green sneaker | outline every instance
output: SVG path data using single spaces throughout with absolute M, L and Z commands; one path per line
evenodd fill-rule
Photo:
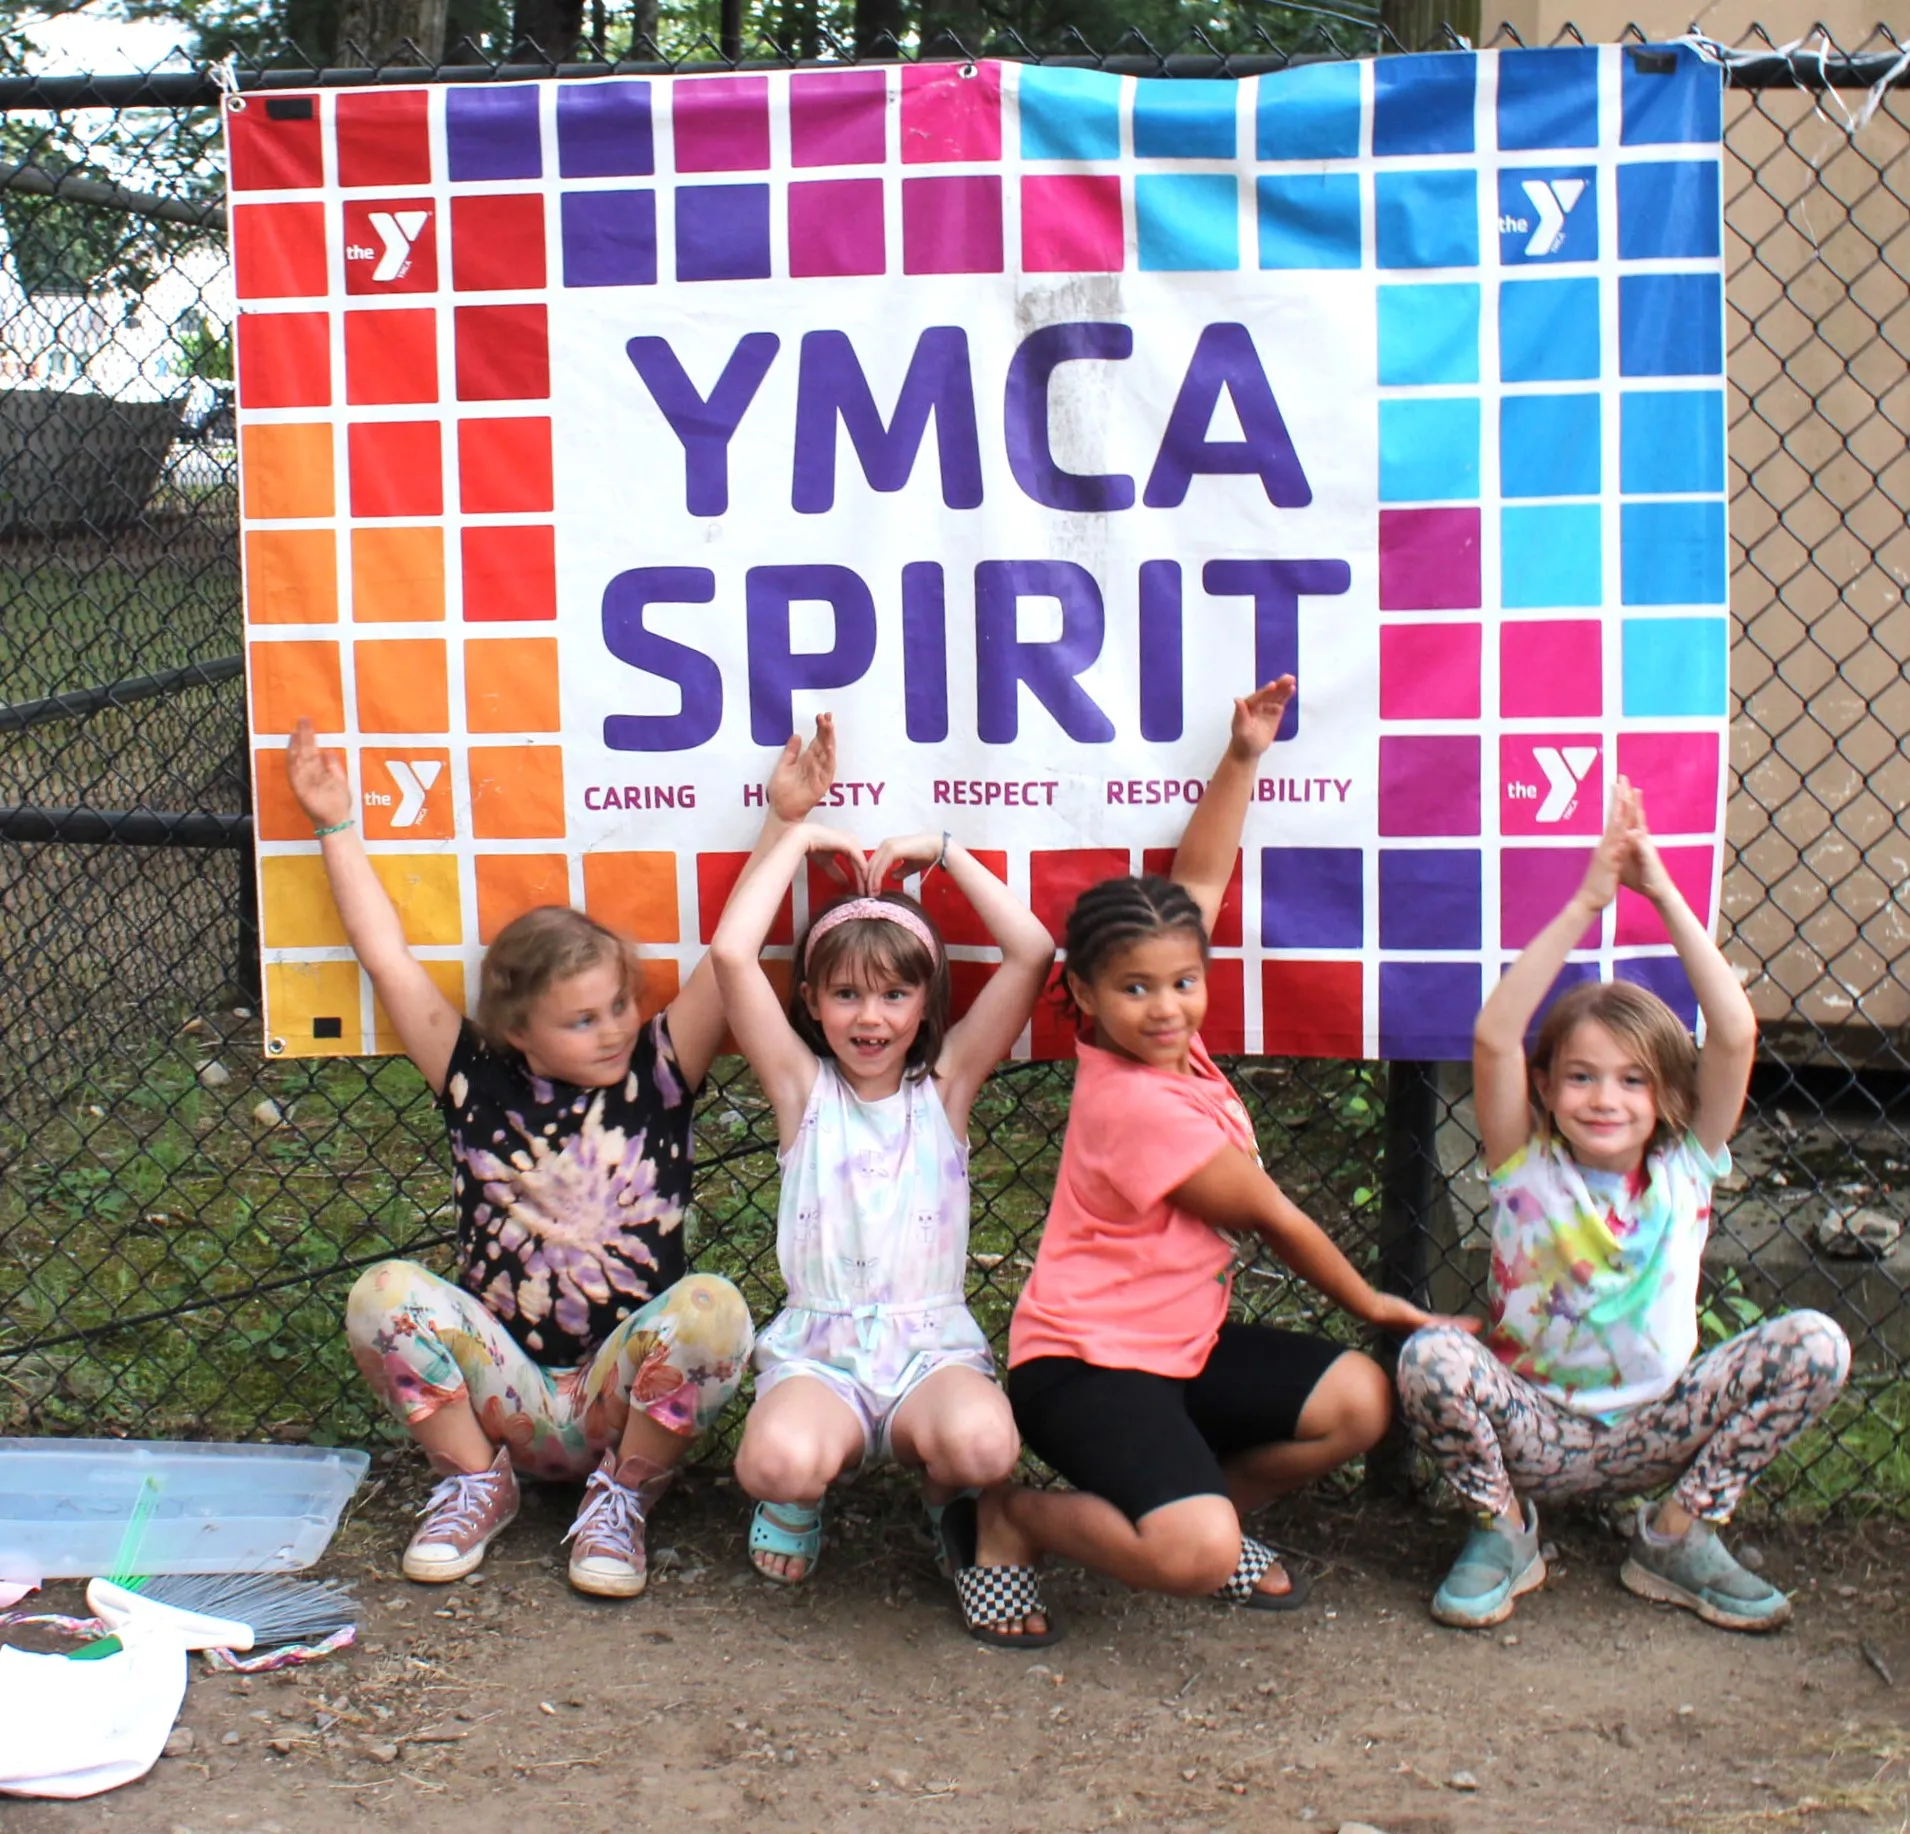
M 1740 1564 L 1724 1546 L 1709 1523 L 1697 1522 L 1676 1541 L 1661 1541 L 1646 1534 L 1642 1511 L 1620 1574 L 1622 1584 L 1639 1596 L 1689 1609 L 1711 1624 L 1740 1631 L 1763 1632 L 1780 1628 L 1791 1616 L 1791 1602 L 1785 1593 Z
M 1455 1628 L 1483 1628 L 1502 1622 L 1513 1614 L 1517 1597 L 1542 1585 L 1547 1573 L 1539 1545 L 1536 1513 L 1525 1504 L 1523 1529 L 1510 1535 L 1493 1520 L 1475 1526 L 1431 1603 L 1434 1620 Z

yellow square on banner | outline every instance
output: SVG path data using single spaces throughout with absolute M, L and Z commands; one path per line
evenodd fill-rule
M 336 541 L 330 529 L 314 530 L 254 530 L 245 537 L 245 607 L 248 620 L 256 624 L 334 623 L 338 616 Z
M 373 854 L 371 864 L 398 911 L 407 941 L 414 946 L 460 945 L 464 938 L 456 858 L 442 855 Z
M 354 620 L 360 622 L 439 622 L 445 616 L 445 578 L 443 532 L 436 527 L 362 527 L 352 530 L 351 564 Z
M 306 949 L 348 946 L 348 939 L 332 899 L 322 859 L 315 850 L 307 854 L 269 856 L 261 862 L 261 898 L 262 940 L 268 948 Z
M 270 1039 L 278 1040 L 285 1054 L 296 1056 L 335 1056 L 359 1054 L 364 1048 L 360 1015 L 360 972 L 355 961 L 307 963 L 288 962 L 265 965 L 266 1013 Z
M 583 857 L 585 908 L 591 917 L 641 944 L 678 942 L 680 935 L 676 855 L 664 852 L 592 852 Z
M 461 1014 L 467 1010 L 464 963 L 458 960 L 425 960 L 420 963 L 428 976 Z M 403 1046 L 381 1001 L 374 998 L 374 1039 L 371 1049 L 378 1053 L 402 1053 Z

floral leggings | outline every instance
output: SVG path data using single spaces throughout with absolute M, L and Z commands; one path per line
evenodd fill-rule
M 570 1481 L 586 1477 L 607 1447 L 620 1440 L 633 1405 L 669 1431 L 687 1436 L 710 1426 L 737 1391 L 748 1363 L 754 1335 L 746 1303 L 734 1285 L 715 1275 L 689 1274 L 621 1322 L 584 1366 L 554 1370 L 537 1364 L 478 1297 L 408 1261 L 387 1261 L 368 1270 L 356 1283 L 347 1302 L 346 1329 L 355 1363 L 380 1398 L 400 1421 L 414 1426 L 461 1397 L 467 1397 L 491 1443 L 509 1447 L 514 1468 L 530 1477 Z
M 1552 1500 L 1594 1492 L 1624 1495 L 1676 1482 L 1671 1495 L 1694 1516 L 1716 1524 L 1728 1521 L 1746 1489 L 1834 1400 L 1848 1373 L 1851 1348 L 1838 1324 L 1813 1310 L 1772 1317 L 1693 1360 L 1665 1395 L 1627 1410 L 1610 1422 L 1568 1410 L 1507 1368 L 1477 1339 L 1451 1325 L 1428 1326 L 1406 1340 L 1397 1367 L 1402 1410 L 1414 1438 L 1458 1492 L 1478 1510 L 1509 1515 L 1519 1495 Z

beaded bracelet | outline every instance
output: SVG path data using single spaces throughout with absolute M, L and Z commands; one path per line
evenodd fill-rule
M 338 823 L 321 827 L 317 827 L 313 830 L 314 838 L 323 838 L 346 830 L 355 826 L 355 818 L 348 818 Z

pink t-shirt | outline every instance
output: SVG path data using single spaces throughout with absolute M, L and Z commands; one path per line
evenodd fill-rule
M 1053 1199 L 1034 1267 L 1012 1317 L 1008 1363 L 1012 1367 L 1040 1356 L 1067 1356 L 1103 1367 L 1141 1370 L 1173 1378 L 1191 1378 L 1204 1366 L 1228 1309 L 1233 1240 L 1168 1200 L 1168 1194 L 1229 1145 L 1257 1152 L 1246 1108 L 1196 1036 L 1187 1075 L 1146 1066 L 1083 1042 Z

